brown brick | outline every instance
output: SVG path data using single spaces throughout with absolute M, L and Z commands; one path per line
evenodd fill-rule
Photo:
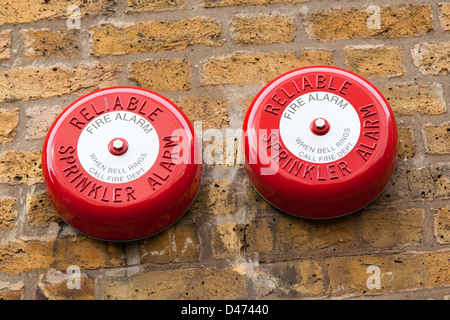
M 81 64 L 72 68 L 59 65 L 51 67 L 45 67 L 38 68 L 29 66 L 29 67 L 18 68 L 6 71 L 0 73 L 0 102 L 20 100 L 26 100 L 66 95 L 71 93 L 80 94 L 85 94 L 94 90 L 101 88 L 118 85 L 118 74 L 120 71 L 120 65 L 116 63 L 95 63 L 91 64 Z
M 191 75 L 189 61 L 185 58 L 172 58 L 170 59 L 147 60 L 137 61 L 129 64 L 129 68 L 131 72 L 130 79 L 136 82 L 141 87 L 156 91 L 187 91 L 191 89 Z
M 4 240 L 0 242 L 0 271 L 11 274 L 18 274 L 25 271 L 37 270 L 42 269 L 46 269 L 50 267 L 53 260 L 52 255 L 52 251 L 53 243 L 51 242 L 32 240 Z
M 125 0 L 128 6 L 127 13 L 132 12 L 140 12 L 157 11 L 161 11 L 181 9 L 186 9 L 186 0 Z
M 380 210 L 370 209 L 365 209 L 360 213 L 361 225 L 360 232 L 362 240 L 374 247 L 402 247 L 418 245 L 423 242 L 424 220 L 424 209 L 389 210 L 385 209 Z
M 422 83 L 413 82 L 409 83 L 400 83 L 390 87 L 384 88 L 380 88 L 380 90 L 386 98 L 395 113 L 405 115 L 409 115 L 417 113 L 424 114 L 430 114 L 434 115 L 441 114 L 446 112 L 446 107 L 443 93 L 443 89 L 441 85 L 437 83 Z
M 108 14 L 112 13 L 115 4 L 115 0 L 103 0 L 91 1 L 77 0 L 68 2 L 64 0 L 49 1 L 33 0 L 25 2 L 18 0 L 4 0 L 2 3 L 2 12 L 0 15 L 0 24 L 13 23 L 25 23 L 48 19 L 66 19 L 70 16 L 71 12 L 68 13 L 68 6 L 73 5 L 78 6 L 80 9 L 81 17 L 90 16 L 96 16 L 102 14 Z
M 259 266 L 258 271 L 257 278 L 253 281 L 256 288 L 256 293 L 257 297 L 264 298 L 270 293 L 272 297 L 286 299 L 286 296 L 290 298 L 305 298 L 320 297 L 324 295 L 324 272 L 321 264 L 316 261 L 308 260 L 300 261 L 277 262 Z
M 78 281 L 79 281 L 79 288 L 71 288 L 70 283 L 73 279 L 69 278 L 72 274 L 71 272 L 67 273 L 63 273 L 55 269 L 51 269 L 47 271 L 47 273 L 42 275 L 37 285 L 39 295 L 44 297 L 49 300 L 94 300 L 94 289 L 93 280 L 87 277 L 85 273 L 80 273 Z
M 209 212 L 215 215 L 226 215 L 235 211 L 236 207 L 236 201 L 234 196 L 235 194 L 233 190 L 233 182 L 229 179 L 226 178 L 222 179 L 216 179 L 213 183 L 208 186 L 207 200 L 202 204 L 207 207 Z
M 15 136 L 17 127 L 19 123 L 19 108 L 13 109 L 0 109 L 0 144 L 1 144 L 13 141 Z
M 265 253 L 276 252 L 281 244 L 279 241 L 275 241 L 276 233 L 276 220 L 271 218 L 257 218 L 248 225 L 245 232 L 246 236 L 246 250 L 250 253 L 258 252 L 259 253 Z
M 332 258 L 327 261 L 331 293 L 332 296 L 372 294 L 391 292 L 402 290 L 420 289 L 444 286 L 448 286 L 450 279 L 450 251 L 446 250 L 431 252 L 417 252 L 383 255 L 367 255 L 348 257 L 336 257 Z M 380 289 L 369 289 L 367 285 L 369 278 L 374 272 L 367 268 L 372 265 L 380 268 Z
M 281 217 L 279 218 L 257 218 L 249 224 L 246 230 L 245 235 L 247 250 L 250 253 L 258 252 L 262 261 L 270 260 L 272 256 L 274 258 L 292 259 L 299 258 L 307 252 L 316 251 L 332 251 L 349 248 L 354 245 L 355 237 L 355 229 L 352 223 L 347 218 L 322 221 L 318 220 L 306 220 L 295 217 Z
M 109 268 L 116 267 L 124 267 L 126 262 L 124 244 L 119 242 L 109 242 L 96 239 L 82 235 L 58 239 L 55 242 L 52 250 L 53 254 L 53 260 L 51 266 L 59 270 L 66 270 L 70 265 L 75 265 L 84 270 L 91 269 Z M 66 254 L 70 251 L 70 255 Z
M 12 185 L 23 183 L 30 185 L 40 182 L 43 182 L 41 166 L 41 152 L 37 151 L 7 151 L 0 155 L 0 183 L 6 183 Z
M 439 19 L 442 29 L 445 31 L 450 31 L 450 2 L 442 2 L 438 4 Z
M 276 230 L 276 237 L 280 242 L 281 247 L 285 251 L 299 249 L 315 250 L 331 248 L 335 249 L 352 246 L 352 240 L 354 240 L 354 233 L 353 226 L 348 219 L 344 219 L 333 221 L 304 221 L 295 217 L 287 217 L 278 220 L 278 230 Z
M 204 299 L 213 300 L 225 299 L 233 300 L 246 298 L 245 285 L 244 277 L 235 271 L 225 270 L 219 270 L 211 268 L 190 268 L 184 269 L 157 271 L 146 271 L 135 275 L 124 277 L 104 277 L 103 282 L 103 299 L 108 300 L 120 300 L 124 299 L 141 300 L 206 300 Z
M 45 192 L 30 194 L 26 196 L 26 205 L 28 220 L 32 226 L 37 226 L 41 224 L 45 224 L 51 222 L 61 222 L 59 216 L 53 208 Z
M 258 212 L 273 212 L 274 208 L 269 202 L 264 199 L 254 187 L 249 180 L 246 179 L 244 183 L 244 198 L 245 202 L 249 207 Z
M 439 244 L 450 244 L 450 206 L 446 206 L 438 209 L 433 209 L 434 215 L 434 233 L 436 240 Z
M 6 30 L 0 32 L 0 60 L 5 60 L 10 58 L 11 39 L 11 35 L 10 31 Z
M 438 197 L 448 197 L 450 194 L 450 165 L 445 165 L 435 164 L 428 167 L 424 167 L 409 171 L 406 168 L 406 177 L 409 183 L 408 187 L 413 197 L 429 198 Z
M 24 56 L 27 58 L 33 59 L 52 55 L 59 58 L 68 58 L 78 56 L 79 52 L 79 46 L 77 36 L 78 31 L 75 29 L 65 29 L 56 31 L 52 31 L 49 29 L 40 29 L 38 30 L 30 29 L 20 31 L 24 47 Z
M 234 222 L 226 222 L 218 225 L 211 229 L 212 249 L 213 257 L 217 259 L 226 258 L 231 258 L 240 255 L 244 250 L 244 227 L 239 225 Z
M 429 43 L 422 43 L 415 45 L 414 49 L 410 50 L 412 55 L 414 64 L 418 67 L 420 72 L 424 75 L 435 75 L 442 74 L 446 75 L 450 70 L 450 42 L 431 42 Z
M 158 263 L 189 262 L 198 261 L 200 250 L 199 242 L 196 228 L 194 226 L 184 225 L 174 225 L 154 236 L 143 240 L 141 247 L 141 263 L 157 262 Z
M 403 66 L 404 56 L 402 47 L 389 47 L 382 45 L 377 46 L 346 46 L 343 51 L 345 58 L 345 63 L 350 70 L 364 77 L 374 77 L 383 76 L 392 77 L 403 76 L 405 72 Z
M 13 209 L 17 201 L 17 198 L 9 196 L 5 196 L 1 198 L 0 199 L 0 230 L 10 229 L 14 227 L 16 223 L 15 222 L 16 219 L 18 215 L 18 211 Z
M 59 106 L 37 106 L 28 108 L 25 111 L 26 116 L 29 118 L 26 125 L 27 129 L 25 139 L 35 140 L 40 139 L 45 137 L 49 129 L 56 118 L 63 110 L 63 108 Z
M 0 272 L 5 272 L 9 274 L 18 274 L 22 272 L 37 270 L 44 270 L 52 267 L 61 270 L 66 270 L 70 265 L 75 265 L 82 269 L 95 269 L 113 267 L 123 267 L 125 264 L 125 258 L 122 244 L 96 240 L 85 236 L 75 236 L 67 238 L 54 240 L 4 240 L 0 242 Z
M 447 164 L 432 164 L 434 165 L 418 168 L 413 168 L 397 167 L 390 182 L 380 196 L 376 202 L 391 201 L 399 201 L 397 200 L 409 201 L 417 199 L 425 199 L 444 198 L 450 196 L 450 166 Z
M 276 52 L 263 54 L 261 53 L 241 53 L 209 59 L 204 62 L 202 68 L 202 84 L 205 86 L 212 86 L 232 84 L 241 85 L 264 84 L 283 73 L 296 68 L 312 65 L 334 65 L 333 52 L 326 50 L 305 50 L 298 56 L 293 52 L 282 53 Z
M 152 21 L 140 22 L 133 24 L 103 24 L 95 26 L 90 29 L 91 33 L 91 54 L 97 56 L 114 55 L 118 55 L 143 52 L 180 49 L 184 49 L 191 45 L 222 46 L 221 31 L 221 25 L 213 19 L 205 17 L 194 17 L 196 18 L 183 19 L 177 22 Z
M 268 5 L 277 3 L 292 4 L 304 2 L 308 1 L 306 0 L 201 0 L 202 6 L 208 8 L 222 7 L 235 6 L 259 5 Z
M 296 29 L 294 19 L 294 17 L 277 14 L 270 15 L 246 16 L 239 16 L 233 17 L 231 29 L 233 39 L 235 43 L 252 44 L 262 44 L 283 43 L 292 42 L 295 38 Z
M 209 183 L 202 184 L 194 202 L 190 207 L 190 211 L 204 215 L 205 214 L 220 215 L 224 216 L 235 211 L 236 209 L 236 193 L 234 183 L 229 179 L 226 178 L 222 179 L 216 179 Z
M 409 4 L 411 5 L 389 6 L 384 6 L 380 8 L 380 28 L 369 27 L 374 14 L 372 11 L 366 9 L 350 8 L 337 8 L 313 13 L 307 16 L 307 31 L 313 39 L 320 40 L 331 40 L 361 38 L 392 38 L 424 35 L 433 29 L 432 7 L 428 4 Z
M 409 157 L 413 157 L 415 153 L 415 147 L 413 135 L 413 131 L 411 127 L 398 127 L 398 155 L 400 159 L 409 158 Z
M 227 108 L 228 100 L 218 99 L 211 99 L 203 97 L 185 97 L 176 101 L 177 105 L 179 106 L 192 122 L 197 121 L 202 121 L 202 130 L 211 129 L 218 129 L 230 126 L 229 125 L 229 113 Z
M 429 124 L 423 126 L 423 131 L 427 153 L 436 154 L 450 154 L 450 122 L 446 122 L 439 125 L 435 125 Z
M 22 300 L 24 296 L 24 284 L 21 280 L 20 282 L 12 284 L 8 283 L 0 283 L 0 300 Z

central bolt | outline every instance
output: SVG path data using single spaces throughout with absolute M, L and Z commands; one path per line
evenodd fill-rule
M 126 140 L 122 138 L 116 138 L 112 140 L 109 142 L 108 147 L 109 152 L 113 155 L 118 156 L 122 155 L 127 152 L 128 148 L 128 144 Z
M 122 140 L 118 139 L 116 140 L 114 140 L 112 145 L 115 150 L 119 151 L 123 148 L 124 144 Z
M 315 120 L 315 126 L 319 129 L 321 129 L 325 127 L 326 123 L 324 119 L 320 118 L 319 118 Z
M 317 135 L 325 135 L 330 129 L 330 125 L 328 121 L 322 118 L 317 118 L 311 122 L 310 128 L 313 133 Z

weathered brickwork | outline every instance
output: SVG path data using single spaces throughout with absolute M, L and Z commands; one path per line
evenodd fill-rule
M 411 51 L 414 63 L 419 69 L 420 72 L 424 75 L 431 75 L 446 74 L 450 72 L 450 57 L 449 53 L 450 49 L 450 42 L 428 42 L 426 43 L 420 43 L 416 45 Z
M 37 285 L 36 296 L 38 299 L 59 300 L 65 300 L 69 299 L 74 300 L 94 300 L 94 281 L 85 274 L 81 275 L 79 279 L 79 283 L 72 283 L 72 279 L 70 279 L 70 274 L 64 274 L 54 268 L 50 268 L 47 273 L 42 275 Z M 80 286 L 75 292 L 67 290 L 68 283 L 74 287 Z
M 62 107 L 58 106 L 37 106 L 25 109 L 25 115 L 27 116 L 26 129 L 26 134 L 25 139 L 30 140 L 37 140 L 45 137 L 49 128 L 53 122 L 63 109 Z
M 125 0 L 128 7 L 126 11 L 127 13 L 140 12 L 164 11 L 169 10 L 186 9 L 186 0 L 159 0 L 153 1 L 147 0 L 141 1 L 143 0 Z
M 11 35 L 11 34 L 9 31 L 5 30 L 0 33 L 0 60 L 5 60 L 10 58 Z
M 35 22 L 43 20 L 66 19 L 71 16 L 74 10 L 68 10 L 68 6 L 67 2 L 63 0 L 49 1 L 44 2 L 37 0 L 33 0 L 28 2 L 24 2 L 19 0 L 5 0 L 1 2 L 3 9 L 0 16 L 0 24 L 13 24 Z M 70 2 L 70 5 L 76 6 L 81 9 L 80 12 L 80 16 L 85 17 L 89 16 L 108 15 L 114 12 L 115 0 L 106 0 L 90 1 L 76 0 Z
M 439 10 L 439 18 L 441 26 L 444 31 L 450 31 L 450 3 L 446 2 L 441 2 L 438 4 Z
M 436 209 L 432 209 L 435 215 L 434 218 L 434 234 L 438 243 L 443 244 L 450 244 L 450 230 L 449 232 L 450 224 L 450 205 L 445 207 Z
M 7 151 L 0 155 L 0 183 L 4 183 L 12 185 L 25 183 L 26 184 L 32 185 L 43 181 L 41 163 L 41 151 L 14 151 Z
M 34 30 L 31 29 L 27 30 L 22 30 L 21 34 L 24 45 L 24 56 L 31 59 L 53 55 L 60 57 L 68 57 L 77 56 L 79 53 L 79 46 L 77 36 L 77 30 L 73 29 L 61 30 L 54 32 L 48 29 L 44 29 Z
M 418 0 L 408 2 L 355 0 L 347 1 L 265 0 L 142 0 L 42 1 L 0 0 L 0 230 L 0 300 L 41 299 L 57 300 L 174 299 L 391 299 L 450 299 L 450 140 L 449 107 L 450 97 L 450 2 Z M 178 105 L 194 124 L 202 150 L 204 169 L 200 191 L 186 214 L 174 224 L 154 236 L 129 242 L 110 242 L 93 239 L 68 226 L 58 215 L 48 199 L 43 180 L 41 155 L 45 137 L 53 121 L 71 103 L 83 95 L 102 88 L 119 85 L 140 87 L 159 92 Z M 269 81 L 287 71 L 311 65 L 328 65 L 350 70 L 369 80 L 379 89 L 393 109 L 398 129 L 398 163 L 392 179 L 379 197 L 363 209 L 344 217 L 327 220 L 302 219 L 284 213 L 270 205 L 252 186 L 243 168 L 240 130 L 247 110 L 258 91 Z
M 203 6 L 208 8 L 219 7 L 237 6 L 258 5 L 268 5 L 278 3 L 289 4 L 293 4 L 303 2 L 306 0 L 217 0 L 219 1 L 213 0 L 202 0 L 200 1 L 202 5 Z
M 42 224 L 46 224 L 50 222 L 60 222 L 60 219 L 56 212 L 51 205 L 45 192 L 27 195 L 26 202 L 26 208 L 28 220 L 32 226 L 36 226 Z
M 191 89 L 191 77 L 189 63 L 188 59 L 179 58 L 174 59 L 146 60 L 132 62 L 130 65 L 131 74 L 130 79 L 136 82 L 141 87 L 155 91 L 187 91 Z
M 203 129 L 223 128 L 228 127 L 229 123 L 228 101 L 221 99 L 210 99 L 203 97 L 185 97 L 174 101 L 177 103 L 177 104 L 189 118 L 192 122 L 201 120 Z
M 84 64 L 73 67 L 68 67 L 61 65 L 56 65 L 52 67 L 23 67 L 5 71 L 0 74 L 0 102 L 20 100 L 25 100 L 54 97 L 73 93 L 78 94 L 84 94 L 103 87 L 118 85 L 117 75 L 121 69 L 117 63 L 107 63 L 103 64 L 95 63 L 90 64 Z
M 448 122 L 440 125 L 434 125 L 428 124 L 423 127 L 423 131 L 425 139 L 426 148 L 428 153 L 437 154 L 450 154 L 450 125 Z
M 436 115 L 446 113 L 446 103 L 444 99 L 443 87 L 441 83 L 420 82 L 422 83 L 412 82 L 398 82 L 389 87 L 385 87 L 379 88 L 388 101 L 396 114 L 403 115 L 411 115 L 417 113 L 421 114 Z
M 332 258 L 327 261 L 330 279 L 331 294 L 342 295 L 372 292 L 373 293 L 380 293 L 398 290 L 428 288 L 441 285 L 447 285 L 450 279 L 448 273 L 450 252 L 447 250 L 432 252 L 412 252 L 396 254 L 376 255 L 365 255 L 348 258 L 344 257 L 338 257 Z M 383 275 L 382 280 L 378 287 L 376 282 L 368 287 L 367 284 L 367 266 L 377 266 Z
M 334 65 L 333 52 L 326 50 L 305 50 L 297 54 L 294 52 L 278 53 L 280 52 L 273 52 L 265 54 L 255 53 L 239 53 L 227 56 L 222 56 L 207 60 L 203 63 L 202 72 L 202 84 L 206 86 L 214 86 L 230 84 L 245 85 L 258 84 L 262 84 L 271 80 L 278 75 L 293 69 L 303 67 L 310 65 Z
M 18 215 L 18 211 L 13 209 L 18 199 L 10 196 L 5 196 L 0 199 L 1 208 L 0 209 L 0 214 L 1 218 L 0 223 L 0 229 L 10 229 L 14 227 L 15 225 L 15 221 Z
M 124 252 L 121 244 L 117 244 L 104 242 L 99 242 L 81 235 L 79 236 L 55 239 L 36 240 L 2 240 L 0 243 L 0 256 L 3 262 L 0 268 L 1 273 L 16 274 L 33 270 L 41 270 L 53 267 L 59 270 L 65 270 L 72 265 L 76 265 L 80 268 L 85 269 L 93 269 L 125 266 L 125 261 Z M 68 257 L 66 252 L 72 252 L 72 254 Z
M 0 299 L 3 300 L 20 300 L 24 298 L 24 286 L 23 282 L 16 283 L 12 283 L 6 282 L 7 283 L 2 283 L 0 286 Z
M 184 49 L 191 45 L 202 44 L 208 46 L 219 46 L 222 44 L 221 33 L 221 25 L 212 19 L 205 17 L 198 17 L 196 18 L 186 19 L 176 22 L 169 22 L 151 21 L 132 24 L 103 24 L 98 26 L 94 26 L 91 31 L 91 53 L 97 56 L 114 55 L 118 55 L 142 52 Z
M 151 241 L 142 241 L 140 260 L 146 263 L 153 262 L 160 263 L 183 262 L 193 262 L 199 260 L 200 247 L 196 228 L 191 225 L 182 226 L 176 225 L 168 228 L 154 237 L 156 238 Z
M 379 76 L 396 77 L 404 75 L 404 69 L 403 65 L 404 59 L 403 49 L 400 47 L 395 47 L 377 46 L 373 47 L 363 46 L 358 47 L 356 46 L 351 46 L 344 48 L 343 52 L 346 60 L 346 65 L 348 69 L 364 77 L 370 78 Z
M 0 109 L 0 116 L 1 120 L 0 125 L 0 143 L 4 143 L 13 141 L 16 133 L 17 127 L 19 123 L 19 108 L 13 109 Z
M 413 129 L 410 127 L 398 127 L 398 142 L 399 140 L 398 149 L 398 155 L 400 159 L 404 159 L 405 158 L 414 156 L 415 152 L 415 147 L 413 133 Z
M 296 28 L 294 18 L 290 16 L 275 15 L 265 16 L 258 15 L 253 17 L 243 16 L 238 16 L 233 18 L 231 30 L 233 35 L 233 39 L 236 43 L 253 44 L 265 44 L 290 42 L 294 40 Z
M 320 11 L 307 16 L 307 29 L 311 37 L 318 40 L 331 40 L 361 38 L 391 38 L 417 36 L 423 35 L 432 30 L 433 26 L 432 7 L 428 4 L 412 4 L 408 5 L 390 5 L 382 7 L 337 9 L 337 8 Z M 378 17 L 379 21 L 375 21 Z
M 103 292 L 103 299 L 121 300 L 126 299 L 152 299 L 156 300 L 185 299 L 199 300 L 210 299 L 242 299 L 246 297 L 244 276 L 232 270 L 217 270 L 209 268 L 190 268 L 183 269 L 160 271 L 145 271 L 135 275 L 120 277 L 108 277 L 104 279 Z

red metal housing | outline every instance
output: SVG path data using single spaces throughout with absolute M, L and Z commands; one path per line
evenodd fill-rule
M 387 101 L 371 83 L 354 73 L 334 67 L 315 66 L 293 70 L 278 77 L 265 86 L 254 99 L 249 108 L 243 123 L 245 163 L 244 167 L 249 178 L 256 189 L 269 202 L 280 209 L 295 215 L 312 218 L 331 218 L 351 213 L 365 206 L 379 195 L 389 182 L 395 169 L 397 158 L 397 128 L 393 113 Z
M 165 97 L 151 91 L 132 87 L 114 87 L 93 92 L 75 101 L 63 111 L 55 121 L 49 131 L 44 144 L 42 159 L 44 179 L 48 196 L 53 206 L 64 221 L 78 230 L 92 237 L 109 240 L 130 240 L 145 237 L 156 233 L 169 226 L 182 216 L 194 199 L 199 188 L 202 175 L 202 164 L 197 161 L 200 150 L 192 124 L 179 108 Z

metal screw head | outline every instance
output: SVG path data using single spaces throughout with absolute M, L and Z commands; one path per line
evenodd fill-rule
M 118 139 L 114 141 L 113 144 L 113 148 L 116 150 L 121 150 L 123 148 L 124 144 L 122 140 Z
M 315 120 L 315 126 L 319 129 L 321 129 L 325 127 L 326 123 L 324 119 L 320 118 L 319 118 Z

